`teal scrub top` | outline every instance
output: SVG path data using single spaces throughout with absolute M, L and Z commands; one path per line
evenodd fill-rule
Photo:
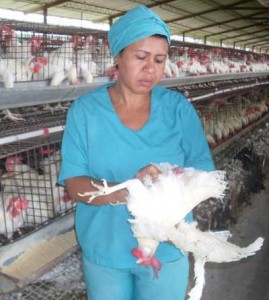
M 64 185 L 64 179 L 80 176 L 88 176 L 99 179 L 105 179 L 109 182 L 122 182 L 134 177 L 138 170 L 151 163 L 158 163 L 167 162 L 183 167 L 192 167 L 203 170 L 210 171 L 214 169 L 214 165 L 206 138 L 199 118 L 192 104 L 180 93 L 158 86 L 152 90 L 150 116 L 146 124 L 140 130 L 133 130 L 127 127 L 122 123 L 114 109 L 107 88 L 114 83 L 107 83 L 75 100 L 68 111 L 67 120 L 62 143 L 62 163 L 59 178 L 59 184 Z M 133 236 L 131 228 L 128 221 L 131 217 L 125 205 L 111 206 L 112 205 L 94 206 L 78 201 L 76 209 L 75 225 L 78 241 L 86 258 L 94 263 L 113 268 L 131 268 L 137 266 L 135 257 L 131 254 L 131 250 L 137 247 L 137 241 Z M 172 261 L 181 257 L 182 253 L 172 245 L 167 243 L 160 243 L 156 252 L 156 257 L 162 262 Z M 193 215 L 189 214 L 186 219 L 190 221 Z

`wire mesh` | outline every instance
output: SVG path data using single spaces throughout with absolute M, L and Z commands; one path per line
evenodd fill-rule
M 83 281 L 83 278 L 81 266 L 81 253 L 78 251 L 62 262 L 38 279 L 20 291 L 13 293 L 9 295 L 3 296 L 3 300 L 61 300 L 87 300 L 86 296 L 85 285 Z
M 268 55 L 243 50 L 224 48 L 200 44 L 182 42 L 173 40 L 169 52 L 169 56 L 172 62 L 177 64 L 179 70 L 184 71 L 189 75 L 205 75 L 211 73 L 228 73 L 249 72 L 256 71 L 261 68 L 267 69 L 266 65 L 262 66 L 264 62 L 268 61 Z
M 60 152 L 62 132 L 51 136 L 32 139 L 2 146 L 7 152 L 2 157 L 0 161 L 1 174 L 0 207 L 1 218 L 0 233 L 0 245 L 4 245 L 15 239 L 19 238 L 28 233 L 52 221 L 59 216 L 73 211 L 75 207 L 75 203 L 69 198 L 65 189 L 57 184 L 57 180 L 61 161 L 61 156 Z
M 2 117 L 0 123 L 0 138 L 22 133 L 48 128 L 65 124 L 66 114 L 71 102 L 67 102 L 63 103 L 53 104 L 48 104 L 10 109 L 2 110 L 1 113 Z
M 8 88 L 12 88 L 15 82 L 49 81 L 49 84 L 55 86 L 64 83 L 72 84 L 77 84 L 81 82 L 90 83 L 93 81 L 93 77 L 102 77 L 107 76 L 108 69 L 113 66 L 113 60 L 109 51 L 106 33 L 98 31 L 69 28 L 64 27 L 33 23 L 27 23 L 4 20 L 0 20 L 0 58 L 0 75 L 3 79 L 4 86 Z

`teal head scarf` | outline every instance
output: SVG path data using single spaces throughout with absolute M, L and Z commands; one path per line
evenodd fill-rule
M 112 25 L 110 30 L 108 34 L 108 38 L 110 49 L 111 55 L 114 57 L 122 50 L 133 43 L 150 36 L 157 34 L 164 35 L 167 39 L 169 45 L 171 41 L 170 38 L 170 33 L 168 27 L 162 19 L 151 10 L 144 6 L 137 6 L 129 11 Z

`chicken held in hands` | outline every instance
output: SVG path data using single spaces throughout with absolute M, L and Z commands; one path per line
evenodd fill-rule
M 132 179 L 109 188 L 104 180 L 104 186 L 96 186 L 97 190 L 94 192 L 85 193 L 84 196 L 88 194 L 90 202 L 99 195 L 106 195 L 126 187 L 129 193 L 126 199 L 127 207 L 134 219 L 129 219 L 134 235 L 138 240 L 138 249 L 142 252 L 133 251 L 133 253 L 138 259 L 138 263 L 153 267 L 155 275 L 160 267 L 152 258 L 159 242 L 171 242 L 180 250 L 187 253 L 193 253 L 195 260 L 194 271 L 196 280 L 195 285 L 189 294 L 189 299 L 196 300 L 200 299 L 205 281 L 204 276 L 204 265 L 206 261 L 215 262 L 226 262 L 235 261 L 248 256 L 253 255 L 260 249 L 263 243 L 263 238 L 259 238 L 253 243 L 245 248 L 234 245 L 213 233 L 214 232 L 203 232 L 198 229 L 195 222 L 189 223 L 185 222 L 185 217 L 200 203 L 212 197 L 222 199 L 227 185 L 224 171 L 214 171 L 208 172 L 199 170 L 192 168 L 182 168 L 165 163 L 155 166 L 161 171 L 157 179 L 147 174 L 142 182 L 138 179 Z

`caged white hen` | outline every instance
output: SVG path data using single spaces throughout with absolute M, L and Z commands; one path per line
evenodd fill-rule
M 197 300 L 201 298 L 203 287 L 205 283 L 205 273 L 204 266 L 206 262 L 227 262 L 236 261 L 254 254 L 260 249 L 263 243 L 263 238 L 259 237 L 256 241 L 247 247 L 243 248 L 232 244 L 218 235 L 211 232 L 203 232 L 198 229 L 195 222 L 187 223 L 184 219 L 189 212 L 200 203 L 210 197 L 223 199 L 227 184 L 224 171 L 215 171 L 209 172 L 197 170 L 193 168 L 182 168 L 165 163 L 156 165 L 162 173 L 158 177 L 157 181 L 153 181 L 150 176 L 146 176 L 143 183 L 137 179 L 132 179 L 109 188 L 103 179 L 104 186 L 96 186 L 97 190 L 93 192 L 88 192 L 78 195 L 89 196 L 89 202 L 99 195 L 109 194 L 120 189 L 127 188 L 129 192 L 127 199 L 127 207 L 134 219 L 129 219 L 134 235 L 138 240 L 138 249 L 134 249 L 132 252 L 138 259 L 137 263 L 153 267 L 156 275 L 161 266 L 154 254 L 159 242 L 171 242 L 179 249 L 184 252 L 192 253 L 195 261 L 194 265 L 195 285 L 189 293 L 189 299 L 193 300 Z
M 13 233 L 24 224 L 25 220 L 25 216 L 27 207 L 28 207 L 28 203 L 27 199 L 23 196 L 15 196 L 11 193 L 8 193 L 4 195 L 3 194 L 3 198 L 0 194 L 0 234 L 1 234 L 5 235 L 8 239 L 12 237 Z
M 75 205 L 71 199 L 68 195 L 66 190 L 62 186 L 58 186 L 57 183 L 58 174 L 60 169 L 61 161 L 61 153 L 59 149 L 46 157 L 42 160 L 41 164 L 41 168 L 44 174 L 39 177 L 44 177 L 44 181 L 50 184 L 48 191 L 47 191 L 50 196 L 51 197 L 47 197 L 53 201 L 53 208 L 56 213 L 60 213 L 67 210 L 72 209 Z
M 43 173 L 39 174 L 36 170 L 32 168 L 27 164 L 25 164 L 20 156 L 11 156 L 6 159 L 5 166 L 7 172 L 2 175 L 1 181 L 1 185 L 3 189 L 3 195 L 10 193 L 12 193 L 17 196 L 22 195 L 28 202 L 28 206 L 26 210 L 26 223 L 32 225 L 44 223 L 49 219 L 74 207 L 73 203 L 67 194 L 65 189 L 62 187 L 57 185 L 57 178 L 60 165 L 61 162 L 60 151 L 57 151 L 43 158 L 43 159 L 40 163 L 40 172 L 42 168 Z

